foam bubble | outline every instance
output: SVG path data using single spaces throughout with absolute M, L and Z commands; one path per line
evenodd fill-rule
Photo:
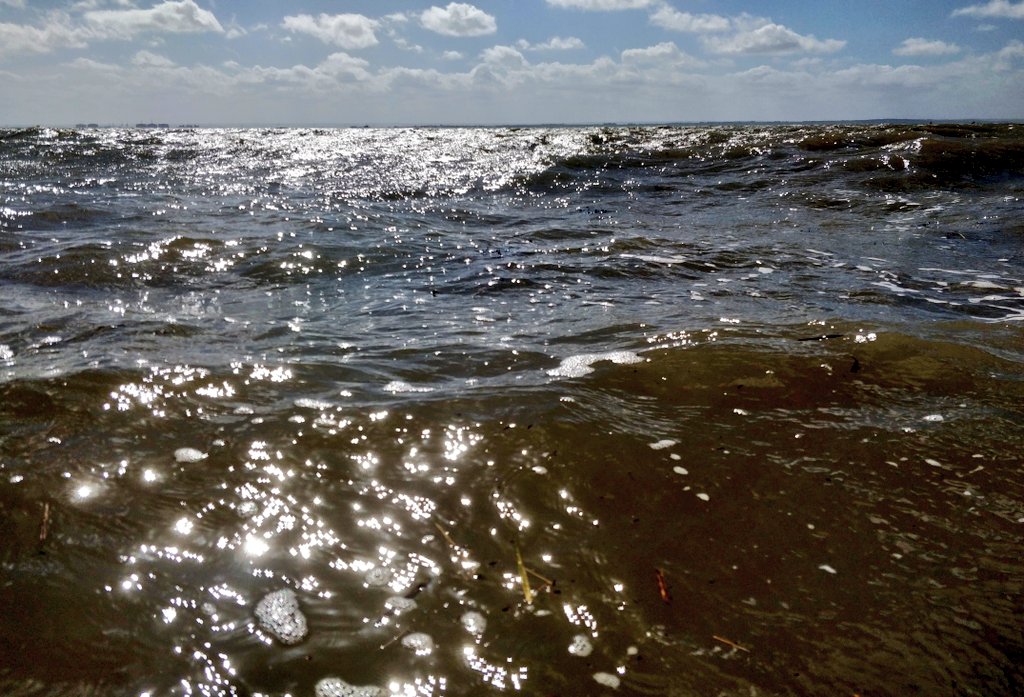
M 255 611 L 256 617 L 262 628 L 271 634 L 284 644 L 290 645 L 299 643 L 307 636 L 308 630 L 306 619 L 299 607 L 297 597 L 294 591 L 290 589 L 284 589 L 268 593 L 257 605 Z
M 393 381 L 384 386 L 384 391 L 394 394 L 411 393 L 424 393 L 433 391 L 433 388 L 420 386 L 415 386 L 403 381 Z
M 478 636 L 483 634 L 486 628 L 487 622 L 486 618 L 480 613 L 475 611 L 470 611 L 463 614 L 460 619 L 462 626 L 470 633 Z
M 392 596 L 385 601 L 385 608 L 396 615 L 400 615 L 415 609 L 418 604 L 412 599 L 399 596 Z
M 593 674 L 593 679 L 600 684 L 613 689 L 617 689 L 621 684 L 620 678 L 616 675 L 604 672 L 598 672 Z
M 574 636 L 571 643 L 568 648 L 569 653 L 574 656 L 583 657 L 589 656 L 593 651 L 593 644 L 587 636 L 579 633 L 578 635 Z
M 320 680 L 315 687 L 315 697 L 385 697 L 386 693 L 384 689 L 374 686 L 355 686 L 339 678 L 333 677 L 328 677 Z
M 677 441 L 669 439 L 663 439 L 656 442 L 648 444 L 650 448 L 656 450 L 660 450 L 668 448 L 673 446 L 677 444 Z
M 431 654 L 434 649 L 434 641 L 430 635 L 420 632 L 416 632 L 404 636 L 401 641 L 402 646 L 413 651 L 417 656 L 425 656 Z
M 390 569 L 383 567 L 375 567 L 368 572 L 364 577 L 364 581 L 367 586 L 374 587 L 379 587 L 387 585 L 392 579 L 393 575 Z
M 207 459 L 207 454 L 197 449 L 189 447 L 175 449 L 174 454 L 175 460 L 180 463 L 192 463 Z

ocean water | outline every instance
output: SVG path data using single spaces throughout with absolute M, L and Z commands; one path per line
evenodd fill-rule
M 601 695 L 1013 695 L 1024 691 L 1024 126 L 983 124 L 819 125 L 482 129 L 0 130 L 0 692 L 6 695 Z

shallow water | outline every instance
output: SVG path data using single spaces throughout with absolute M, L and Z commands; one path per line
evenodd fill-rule
M 1024 149 L 1020 126 L 854 125 L 639 128 L 347 130 L 0 131 L 0 692 L 13 695 L 312 695 L 325 678 L 396 694 L 1007 695 L 1023 691 L 1024 529 L 1024 229 L 1020 222 Z M 294 590 L 308 632 L 294 645 L 256 616 L 261 599 L 284 588 Z

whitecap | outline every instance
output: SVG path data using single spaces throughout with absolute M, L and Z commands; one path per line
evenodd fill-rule
M 383 389 L 385 391 L 393 394 L 412 393 L 424 393 L 433 391 L 433 388 L 420 386 L 415 386 L 403 381 L 393 381 L 385 385 Z
M 580 377 L 593 372 L 592 364 L 602 361 L 609 361 L 616 364 L 634 364 L 644 361 L 639 355 L 630 351 L 614 351 L 605 353 L 580 354 L 563 359 L 558 367 L 547 371 L 548 375 L 554 377 L 567 377 L 571 378 Z

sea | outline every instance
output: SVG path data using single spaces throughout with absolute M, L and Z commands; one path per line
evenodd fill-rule
M 9 697 L 336 697 L 477 695 L 859 696 L 1024 695 L 1024 124 L 902 122 L 485 128 L 37 128 L 0 130 L 0 693 Z

